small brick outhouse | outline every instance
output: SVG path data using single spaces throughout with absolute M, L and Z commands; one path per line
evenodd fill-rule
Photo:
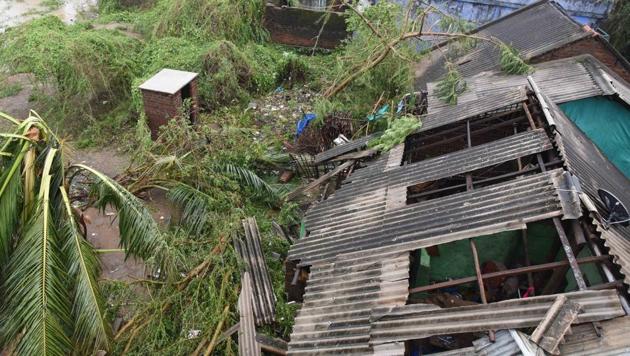
M 163 69 L 138 87 L 142 92 L 145 111 L 151 133 L 152 139 L 156 139 L 158 135 L 158 129 L 179 113 L 186 99 L 190 99 L 191 103 L 189 111 L 187 115 L 190 124 L 195 122 L 198 112 L 197 83 L 196 84 L 197 73 L 168 69 Z

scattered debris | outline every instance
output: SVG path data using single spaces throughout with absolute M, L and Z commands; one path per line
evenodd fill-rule
M 275 306 L 276 300 L 262 250 L 260 238 L 260 233 L 255 218 L 242 219 L 242 223 L 244 230 L 244 238 L 234 238 L 235 247 L 241 259 L 244 263 L 245 269 L 243 273 L 249 273 L 251 280 L 253 293 L 252 298 L 253 308 L 256 325 L 271 324 L 275 319 Z

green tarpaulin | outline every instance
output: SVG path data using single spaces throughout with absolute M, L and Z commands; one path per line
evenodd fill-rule
M 560 107 L 563 111 L 595 144 L 606 157 L 622 172 L 630 179 L 630 110 L 621 103 L 605 97 L 594 97 L 561 104 Z

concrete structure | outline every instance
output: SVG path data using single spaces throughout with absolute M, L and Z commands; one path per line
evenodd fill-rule
M 198 112 L 197 85 L 196 83 L 197 73 L 168 69 L 163 69 L 138 87 L 142 90 L 145 113 L 148 120 L 148 124 L 151 131 L 152 139 L 157 139 L 159 128 L 180 113 L 185 101 L 189 98 L 191 101 L 189 111 L 187 114 L 189 123 L 194 123 Z

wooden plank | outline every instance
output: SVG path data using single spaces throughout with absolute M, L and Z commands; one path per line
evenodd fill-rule
M 313 189 L 317 187 L 324 182 L 340 173 L 354 164 L 355 162 L 354 160 L 350 160 L 340 165 L 333 170 L 323 175 L 319 178 L 314 181 L 303 187 L 300 187 L 295 190 L 287 195 L 287 200 L 291 200 L 294 199 L 300 195 Z
M 541 347 L 546 351 L 552 354 L 559 354 L 558 346 L 570 329 L 572 323 L 576 320 L 581 309 L 580 305 L 567 299 L 564 295 L 559 295 L 549 309 L 544 318 L 532 334 L 530 339 Z
M 554 269 L 561 267 L 568 266 L 570 261 L 559 261 L 544 264 L 518 268 L 509 270 L 483 274 L 481 275 L 482 279 L 487 279 L 501 277 L 524 274 Z M 414 288 L 409 290 L 410 293 L 415 293 L 450 287 L 477 281 L 477 276 L 473 277 L 467 277 Z M 610 259 L 610 256 L 604 255 L 600 256 L 591 256 L 577 259 L 577 264 L 582 264 L 605 261 Z
M 366 150 L 355 152 L 350 153 L 339 156 L 330 160 L 332 162 L 336 162 L 350 160 L 356 160 L 364 158 L 371 157 L 377 153 L 378 151 L 373 149 L 369 149 L 367 150 Z

